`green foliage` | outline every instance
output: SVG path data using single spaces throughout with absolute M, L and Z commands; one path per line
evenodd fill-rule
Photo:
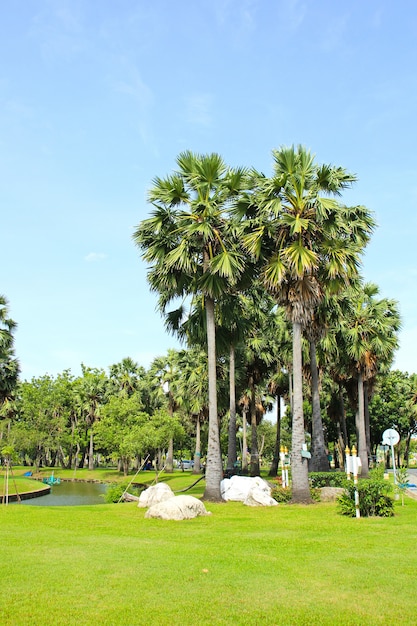
M 311 472 L 309 475 L 310 483 L 313 488 L 332 487 L 345 487 L 347 482 L 346 474 L 343 472 Z
M 370 472 L 370 477 L 366 479 L 359 479 L 357 487 L 359 496 L 359 507 L 361 517 L 369 517 L 373 516 L 384 517 L 392 517 L 394 514 L 394 501 L 389 495 L 392 491 L 392 484 L 382 478 L 382 470 L 378 468 Z M 338 512 L 342 515 L 353 517 L 356 515 L 355 498 L 355 486 L 353 481 L 347 481 L 347 492 L 338 498 Z
M 277 485 L 278 486 L 274 486 L 271 490 L 271 497 L 276 501 L 279 503 L 287 503 L 291 500 L 292 494 L 292 492 L 290 488 L 284 487 Z
M 279 485 L 275 486 L 271 489 L 271 497 L 275 500 L 280 503 L 287 503 L 291 501 L 292 497 L 292 489 L 289 487 L 283 487 Z M 320 501 L 320 494 L 319 489 L 315 488 L 310 488 L 310 494 L 313 501 L 318 502 Z
M 371 423 L 371 432 L 373 443 L 380 443 L 383 431 L 388 428 L 395 428 L 400 434 L 401 440 L 405 442 L 411 435 L 417 432 L 416 375 L 394 370 L 379 376 L 373 396 L 370 401 L 369 408 Z
M 123 494 L 129 488 L 129 493 L 136 496 L 140 495 L 144 488 L 136 487 L 132 486 L 127 482 L 122 483 L 110 485 L 107 490 L 105 496 L 105 500 L 106 504 L 117 503 L 120 501 Z
M 4 295 L 0 295 L 0 407 L 6 401 L 11 399 L 18 381 L 19 369 L 19 363 L 14 354 L 14 335 L 17 325 L 9 316 L 9 311 L 8 300 Z
M 395 490 L 396 494 L 401 494 L 402 505 L 404 506 L 404 494 L 407 488 L 408 480 L 408 471 L 407 467 L 402 466 L 396 470 L 397 483 L 395 486 Z

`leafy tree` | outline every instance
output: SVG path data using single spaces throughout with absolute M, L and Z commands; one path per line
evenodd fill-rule
M 404 443 L 404 461 L 407 465 L 411 439 L 413 435 L 417 434 L 417 413 L 415 400 L 417 389 L 417 378 L 416 374 L 409 375 L 405 372 L 394 370 L 378 376 L 373 395 L 370 401 L 369 407 L 371 426 L 372 443 L 374 447 L 381 443 L 384 430 L 394 428 L 399 432 L 401 439 Z
M 58 452 L 63 456 L 62 450 L 67 434 L 66 428 L 69 420 L 69 408 L 65 392 L 62 388 L 60 378 L 57 382 L 50 374 L 38 378 L 34 378 L 29 382 L 22 382 L 19 388 L 18 409 L 18 416 L 12 434 L 16 449 L 24 456 L 26 455 L 32 459 L 36 468 L 43 464 L 54 465 Z

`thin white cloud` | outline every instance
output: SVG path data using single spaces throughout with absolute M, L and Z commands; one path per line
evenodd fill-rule
M 151 89 L 145 84 L 136 70 L 135 69 L 133 76 L 127 80 L 120 80 L 115 83 L 115 88 L 117 92 L 127 95 L 135 100 L 136 103 L 143 107 L 149 107 L 153 101 L 153 94 Z
M 240 31 L 238 32 L 252 30 L 255 25 L 255 15 L 258 5 L 258 0 L 222 0 L 222 1 L 213 5 L 217 21 L 221 27 L 228 26 L 232 19 L 234 24 L 234 30 Z
M 211 126 L 212 120 L 212 111 L 213 97 L 211 94 L 197 93 L 187 97 L 185 100 L 185 106 L 186 116 L 188 123 L 206 127 Z
M 306 17 L 307 11 L 307 6 L 305 2 L 298 0 L 284 0 L 283 6 L 286 18 L 285 23 L 285 27 L 293 32 L 297 30 L 301 25 Z
M 62 59 L 71 60 L 83 53 L 89 48 L 89 40 L 84 31 L 84 18 L 82 5 L 77 6 L 73 3 L 64 1 L 58 4 L 53 2 L 47 2 L 44 6 L 40 6 L 37 14 L 33 17 L 32 22 L 31 35 L 38 41 L 43 57 L 49 62 L 56 62 L 57 59 Z
M 90 262 L 96 262 L 101 261 L 107 258 L 107 255 L 103 253 L 89 252 L 84 258 L 85 261 Z
M 329 52 L 341 47 L 341 46 L 345 46 L 345 33 L 347 33 L 350 15 L 346 13 L 330 19 L 327 25 L 327 28 L 323 28 L 321 41 L 320 43 L 321 47 L 324 51 Z

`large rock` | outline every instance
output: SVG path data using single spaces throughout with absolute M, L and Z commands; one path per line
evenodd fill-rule
M 180 496 L 176 496 L 152 506 L 148 510 L 145 515 L 145 518 L 156 518 L 166 520 L 178 520 L 189 519 L 210 514 L 205 508 L 204 504 L 199 500 L 192 496 L 182 495 Z
M 245 500 L 244 499 L 244 504 L 248 506 L 275 506 L 279 503 L 275 500 L 265 491 L 256 487 L 254 487 L 248 494 Z
M 143 508 L 150 507 L 156 504 L 167 500 L 174 497 L 174 493 L 169 486 L 165 483 L 159 483 L 148 488 L 141 493 L 139 497 L 138 506 Z
M 245 477 L 236 475 L 228 479 L 221 480 L 221 495 L 224 500 L 242 501 L 245 504 L 251 506 L 274 506 L 278 504 L 271 496 L 271 489 L 267 482 L 259 477 Z
M 344 494 L 346 490 L 344 488 L 336 487 L 321 487 L 320 490 L 320 501 L 325 502 L 332 502 L 336 501 L 339 496 Z

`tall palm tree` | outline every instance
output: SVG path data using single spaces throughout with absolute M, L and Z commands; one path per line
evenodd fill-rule
M 179 386 L 183 403 L 182 407 L 186 414 L 190 416 L 192 422 L 195 423 L 195 439 L 194 462 L 193 473 L 199 474 L 202 468 L 201 461 L 201 428 L 203 423 L 207 421 L 208 413 L 208 377 L 206 352 L 198 347 L 181 351 L 179 355 L 179 367 L 181 375 L 179 382 Z
M 216 344 L 215 305 L 217 300 L 235 286 L 245 269 L 245 258 L 227 213 L 231 200 L 239 194 L 247 182 L 244 169 L 229 169 L 218 154 L 200 155 L 187 151 L 180 154 L 177 159 L 177 172 L 165 178 L 155 178 L 148 197 L 154 208 L 152 216 L 140 223 L 134 234 L 134 240 L 143 253 L 143 257 L 150 265 L 148 280 L 152 289 L 158 292 L 160 309 L 165 312 L 168 304 L 177 298 L 203 295 L 206 315 L 207 346 L 209 381 L 209 432 L 206 471 L 206 486 L 204 497 L 209 500 L 221 500 L 220 483 L 223 476 L 221 457 L 217 403 L 216 376 Z
M 94 470 L 94 424 L 99 420 L 101 406 L 105 403 L 108 380 L 103 370 L 95 368 L 90 368 L 82 364 L 82 376 L 79 380 L 78 392 L 79 394 L 79 403 L 81 414 L 84 418 L 89 437 L 88 452 L 88 470 Z
M 9 304 L 7 298 L 0 294 L 0 404 L 7 400 L 12 398 L 14 390 L 17 384 L 20 371 L 19 363 L 14 354 L 14 332 L 18 325 L 9 316 Z
M 302 382 L 302 332 L 310 323 L 316 308 L 322 300 L 324 287 L 336 289 L 342 280 L 347 282 L 351 276 L 356 276 L 364 241 L 352 231 L 346 218 L 347 213 L 355 215 L 355 209 L 347 209 L 337 201 L 338 195 L 355 180 L 355 176 L 340 167 L 316 164 L 313 154 L 300 145 L 297 149 L 293 146 L 273 151 L 274 171 L 272 178 L 254 174 L 255 190 L 239 203 L 238 208 L 244 215 L 247 233 L 244 239 L 246 247 L 254 257 L 264 261 L 263 277 L 266 287 L 284 306 L 292 326 L 293 340 L 293 397 L 292 452 L 291 456 L 293 500 L 297 502 L 310 502 L 307 459 L 304 453 L 305 441 Z M 372 221 L 369 215 L 368 225 L 372 229 Z M 368 214 L 362 207 L 360 211 Z
M 378 286 L 372 283 L 367 284 L 349 290 L 350 310 L 341 321 L 340 331 L 338 341 L 340 345 L 344 346 L 351 372 L 357 381 L 357 401 L 356 424 L 358 443 L 358 453 L 362 466 L 362 475 L 367 476 L 369 467 L 368 458 L 369 452 L 367 444 L 365 412 L 365 385 L 367 381 L 371 381 L 382 368 L 389 369 L 393 359 L 394 353 L 398 345 L 398 333 L 401 323 L 396 301 L 386 298 L 377 298 L 379 291 Z
M 125 357 L 118 363 L 113 364 L 109 368 L 109 386 L 118 394 L 129 397 L 135 392 L 137 392 L 140 386 L 140 382 L 145 376 L 145 369 L 129 357 Z
M 180 388 L 180 380 L 181 376 L 180 363 L 180 352 L 171 348 L 165 357 L 157 357 L 151 364 L 149 372 L 152 381 L 152 385 L 156 402 L 166 401 L 169 415 L 171 419 L 182 403 L 182 394 Z M 173 460 L 174 441 L 172 435 L 169 440 L 165 466 L 165 471 L 169 473 L 173 471 Z

